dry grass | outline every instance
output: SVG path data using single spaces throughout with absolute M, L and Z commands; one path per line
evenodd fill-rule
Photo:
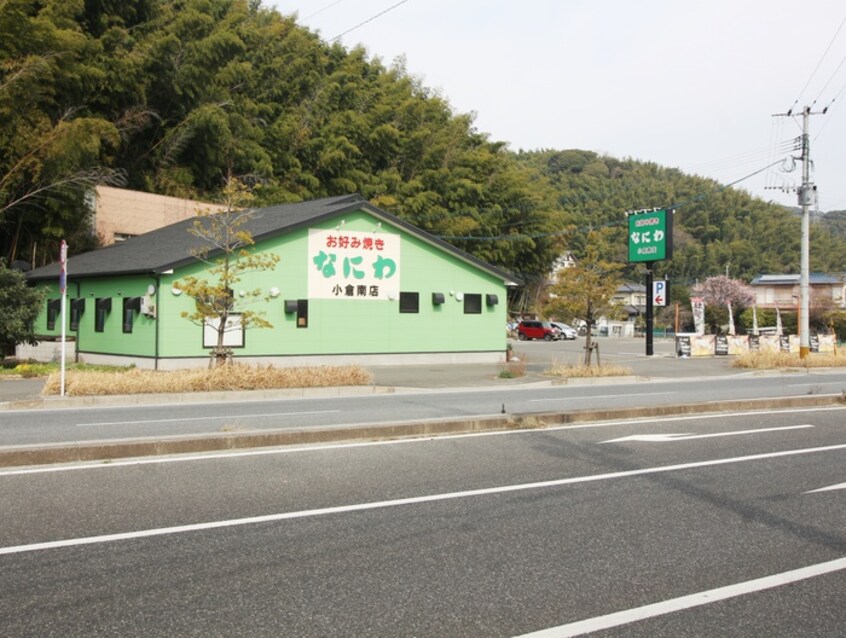
M 240 390 L 251 390 L 368 385 L 373 381 L 369 372 L 357 366 L 326 366 L 302 368 L 276 368 L 272 366 L 249 366 L 241 364 L 233 364 L 209 370 L 201 369 L 170 371 L 159 371 L 132 369 L 118 372 L 67 371 L 65 387 L 67 395 L 74 396 L 162 393 Z M 60 377 L 58 372 L 49 375 L 43 391 L 45 395 L 58 394 L 60 390 Z
M 798 353 L 774 352 L 763 352 L 759 351 L 737 355 L 732 362 L 733 367 L 757 369 L 800 368 L 825 367 L 846 367 L 846 353 L 840 352 L 836 355 L 832 353 L 812 353 L 803 360 Z
M 510 360 L 504 364 L 499 373 L 499 378 L 516 378 L 523 377 L 526 372 L 528 361 L 526 356 L 522 353 L 513 352 L 510 357 Z
M 525 417 L 509 418 L 506 422 L 506 428 L 511 429 L 541 429 L 547 427 L 547 425 L 544 421 L 532 416 Z
M 590 378 L 597 377 L 628 376 L 632 374 L 632 370 L 625 367 L 612 364 L 605 364 L 594 366 L 586 366 L 582 364 L 575 364 L 557 363 L 543 373 L 547 375 L 565 378 Z

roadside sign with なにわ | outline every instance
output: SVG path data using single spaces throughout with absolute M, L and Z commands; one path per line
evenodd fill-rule
M 646 356 L 654 355 L 653 340 L 654 316 L 653 307 L 666 305 L 666 282 L 654 282 L 653 278 L 654 262 L 671 259 L 673 244 L 673 220 L 674 210 L 667 208 L 653 208 L 626 212 L 628 227 L 628 263 L 643 263 L 646 267 L 646 279 L 645 288 L 648 295 L 646 309 Z M 654 286 L 658 283 L 658 291 Z M 656 304 L 657 299 L 661 300 Z
M 673 246 L 672 235 L 673 209 L 655 209 L 651 210 L 627 212 L 628 224 L 628 263 L 636 263 L 660 261 L 671 259 Z

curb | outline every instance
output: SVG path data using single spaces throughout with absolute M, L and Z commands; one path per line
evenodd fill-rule
M 263 390 L 222 391 L 145 394 L 66 396 L 65 397 L 53 396 L 13 400 L 0 403 L 0 410 L 39 409 L 66 409 L 101 406 L 115 407 L 175 403 L 198 403 L 270 400 L 292 398 L 317 398 L 347 396 L 359 396 L 394 393 L 395 389 L 390 386 L 336 386 Z
M 627 408 L 519 415 L 501 415 L 463 420 L 439 420 L 393 424 L 298 430 L 281 430 L 256 433 L 230 433 L 197 437 L 174 437 L 151 440 L 132 440 L 1 448 L 0 453 L 0 467 L 14 467 L 78 462 L 105 461 L 124 458 L 223 451 L 253 448 L 329 443 L 344 441 L 423 437 L 503 430 L 535 429 L 558 425 L 599 421 L 693 414 L 759 410 L 781 408 L 844 406 L 841 395 L 812 395 L 785 398 L 724 401 L 685 405 Z
M 54 410 L 103 406 L 114 407 L 178 403 L 197 403 L 251 401 L 352 396 L 404 393 L 423 393 L 448 390 L 463 391 L 481 389 L 475 386 L 464 386 L 453 388 L 439 388 L 369 385 L 365 386 L 336 386 L 263 390 L 224 391 L 111 395 L 60 396 L 33 397 L 0 402 L 0 410 Z M 601 385 L 617 383 L 647 382 L 651 377 L 636 375 L 617 377 L 575 378 L 540 377 L 535 380 L 523 380 L 519 383 L 503 383 L 499 386 L 480 386 L 488 389 L 547 387 L 563 385 Z

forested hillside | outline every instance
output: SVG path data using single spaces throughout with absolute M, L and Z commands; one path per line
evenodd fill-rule
M 842 239 L 846 240 L 846 211 L 839 210 L 837 211 L 830 211 L 821 216 L 820 224 L 828 230 L 833 235 Z
M 201 199 L 216 199 L 228 173 L 251 184 L 260 205 L 358 192 L 377 205 L 530 282 L 544 277 L 556 255 L 570 247 L 578 256 L 585 228 L 619 224 L 621 254 L 624 246 L 623 210 L 676 204 L 676 257 L 663 266 L 678 280 L 689 281 L 729 269 L 732 276 L 750 277 L 763 271 L 794 270 L 798 267 L 798 222 L 783 209 L 675 170 L 573 150 L 514 153 L 475 128 L 472 116 L 453 112 L 447 101 L 404 71 L 401 61 L 390 64 L 321 40 L 318 36 L 256 0 L 2 0 L 0 12 L 0 257 L 39 264 L 55 260 L 59 240 L 67 238 L 74 253 L 94 246 L 83 194 L 92 184 L 109 183 L 157 193 Z M 846 241 L 819 230 L 814 236 L 813 267 L 820 270 L 841 269 L 846 262 Z
M 676 210 L 674 234 L 674 254 L 672 260 L 657 265 L 658 272 L 685 284 L 719 273 L 748 280 L 763 272 L 798 272 L 800 256 L 800 219 L 789 209 L 754 198 L 743 191 L 724 187 L 713 181 L 654 164 L 606 157 L 589 151 L 568 150 L 520 153 L 517 157 L 520 162 L 541 172 L 556 190 L 558 204 L 580 228 L 607 226 L 619 228 L 620 245 L 625 246 L 626 228 L 623 211 L 655 207 L 672 207 Z M 812 226 L 811 269 L 821 271 L 843 271 L 846 265 L 846 236 L 834 237 L 825 223 Z M 582 233 L 574 233 L 571 245 L 578 247 Z

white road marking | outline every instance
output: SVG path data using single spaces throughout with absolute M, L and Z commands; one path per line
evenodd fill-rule
M 842 484 L 837 484 L 813 490 L 806 492 L 806 494 L 813 493 L 817 493 L 831 491 L 842 490 L 846 489 L 846 483 L 840 483 Z
M 828 381 L 824 382 L 822 381 L 814 383 L 807 382 L 795 383 L 788 382 L 784 384 L 788 386 L 803 387 L 812 387 L 828 385 L 833 385 L 842 386 L 846 385 L 846 382 L 842 381 Z
M 769 589 L 839 571 L 846 569 L 846 557 L 735 584 L 709 590 L 660 602 L 567 624 L 523 635 L 519 638 L 570 638 L 624 625 L 659 616 Z
M 449 441 L 455 439 L 498 436 L 531 436 L 541 432 L 546 433 L 558 431 L 615 427 L 631 423 L 636 424 L 647 422 L 651 424 L 667 422 L 721 419 L 742 416 L 772 414 L 786 414 L 846 410 L 841 406 L 761 411 L 751 411 L 716 413 L 681 416 L 653 417 L 624 420 L 619 420 L 552 426 L 541 429 L 529 429 L 499 430 L 376 441 L 263 448 L 244 451 L 227 451 L 202 454 L 189 454 L 120 460 L 99 461 L 91 463 L 37 466 L 18 469 L 0 470 L 0 477 L 33 474 L 102 469 L 114 469 L 127 466 L 189 462 L 224 459 L 235 459 L 243 457 L 309 452 L 389 445 L 407 445 Z M 351 425 L 373 425 L 371 422 Z M 27 446 L 10 446 L 8 449 Z
M 701 434 L 638 434 L 600 442 L 603 443 L 612 443 L 632 441 L 639 442 L 670 442 L 719 437 L 732 436 L 799 429 L 812 428 L 815 426 L 809 424 L 798 425 L 724 432 Z
M 161 536 L 174 534 L 257 524 L 343 513 L 356 512 L 417 504 L 548 488 L 678 471 L 697 468 L 717 466 L 846 449 L 846 444 L 751 455 L 601 474 L 454 492 L 323 508 L 177 526 L 37 543 L 0 548 L 0 555 L 15 554 Z
M 592 395 L 585 395 L 583 394 L 576 397 L 565 397 L 538 399 L 529 400 L 530 403 L 537 402 L 571 401 L 574 400 L 583 400 L 587 398 L 605 398 L 632 397 L 632 396 L 639 397 L 679 394 L 673 391 L 673 392 L 632 393 L 626 394 L 608 394 L 608 393 Z
M 542 430 L 546 432 L 560 430 L 583 429 L 614 427 L 629 424 L 656 423 L 684 421 L 693 421 L 713 419 L 722 419 L 735 417 L 774 414 L 780 415 L 812 412 L 841 411 L 846 410 L 845 406 L 832 406 L 830 407 L 819 407 L 767 410 L 755 410 L 732 412 L 718 412 L 702 414 L 670 416 L 662 417 L 641 417 L 633 419 L 591 422 L 548 427 Z
M 77 423 L 75 427 L 88 427 L 111 426 L 165 423 L 180 422 L 237 419 L 253 419 L 265 417 L 293 416 L 304 415 L 340 413 L 342 410 L 322 410 L 318 411 L 287 412 L 269 413 L 256 413 L 237 415 L 176 418 L 110 422 Z

